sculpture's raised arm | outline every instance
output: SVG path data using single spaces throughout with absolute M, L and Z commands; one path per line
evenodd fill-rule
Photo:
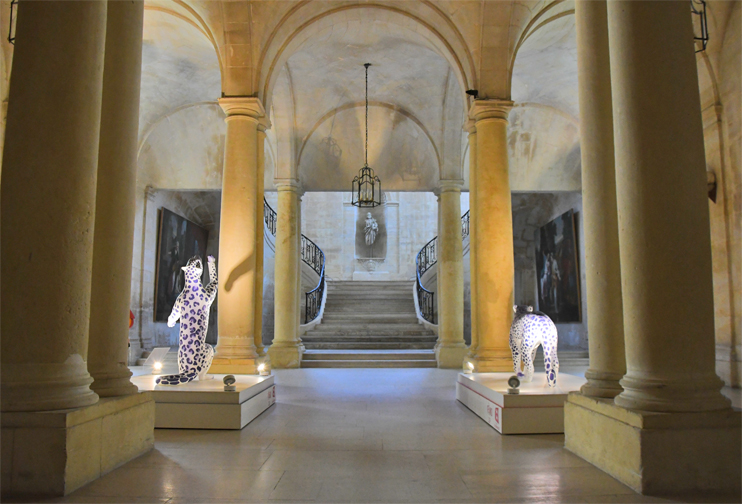
M 218 287 L 217 269 L 214 257 L 210 255 L 207 259 L 208 263 L 210 283 L 203 289 L 208 297 L 210 303 L 213 299 L 216 295 Z

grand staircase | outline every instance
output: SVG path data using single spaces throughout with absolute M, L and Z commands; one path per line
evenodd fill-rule
M 380 282 L 327 281 L 328 290 L 322 323 L 301 337 L 307 350 L 302 358 L 302 367 L 310 368 L 329 367 L 335 368 L 346 367 L 373 368 L 388 367 L 437 367 L 433 348 L 437 338 L 435 334 L 418 323 L 412 293 L 412 283 L 408 281 Z

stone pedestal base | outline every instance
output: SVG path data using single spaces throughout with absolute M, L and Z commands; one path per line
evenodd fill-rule
M 285 346 L 274 344 L 266 351 L 270 359 L 272 369 L 300 368 L 304 347 L 302 344 L 294 344 Z
M 78 409 L 43 412 L 2 412 L 2 495 L 36 495 L 59 496 L 66 495 L 153 448 L 154 443 L 155 404 L 150 393 L 141 393 L 122 397 L 102 399 L 94 405 Z
M 443 343 L 436 346 L 435 351 L 438 368 L 455 369 L 462 369 L 464 359 L 468 353 L 468 348 L 464 343 L 448 345 Z
M 703 491 L 739 494 L 742 477 L 741 459 L 742 455 L 742 416 L 730 409 L 716 412 L 692 413 L 660 413 L 631 411 L 614 405 L 613 400 L 588 398 L 578 393 L 570 393 L 564 408 L 565 434 L 565 447 L 641 494 L 667 494 Z
M 540 434 L 564 432 L 564 417 L 563 408 L 568 392 L 579 390 L 585 379 L 562 373 L 557 377 L 557 387 L 548 387 L 545 373 L 536 373 L 532 382 L 521 384 L 518 394 L 508 394 L 508 380 L 512 375 L 512 373 L 483 373 L 469 374 L 459 373 L 456 386 L 456 399 L 502 434 Z
M 257 359 L 253 358 L 223 358 L 215 357 L 212 362 L 212 364 L 208 371 L 208 374 L 257 374 Z
M 223 375 L 208 376 L 204 381 L 198 380 L 174 386 L 156 384 L 156 376 L 145 375 L 133 378 L 132 382 L 142 390 L 151 391 L 156 404 L 155 428 L 209 429 L 241 429 L 275 403 L 275 388 L 273 376 L 236 376 L 235 391 L 224 391 Z

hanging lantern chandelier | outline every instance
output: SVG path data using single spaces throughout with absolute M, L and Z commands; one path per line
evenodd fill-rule
M 368 69 L 371 63 L 364 64 L 365 70 L 365 82 L 366 86 L 365 99 L 365 160 L 364 165 L 359 172 L 358 176 L 354 177 L 352 184 L 352 205 L 363 208 L 370 207 L 375 207 L 381 205 L 381 185 L 379 177 L 375 176 L 373 169 L 368 166 Z

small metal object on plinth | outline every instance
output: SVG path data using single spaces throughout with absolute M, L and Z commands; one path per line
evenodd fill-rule
M 514 375 L 509 378 L 508 382 L 509 388 L 507 389 L 507 393 L 510 394 L 519 394 L 520 392 L 518 387 L 520 386 L 520 381 L 516 375 Z
M 235 387 L 236 379 L 233 375 L 226 375 L 223 379 L 224 387 L 224 391 L 236 391 L 236 385 Z

